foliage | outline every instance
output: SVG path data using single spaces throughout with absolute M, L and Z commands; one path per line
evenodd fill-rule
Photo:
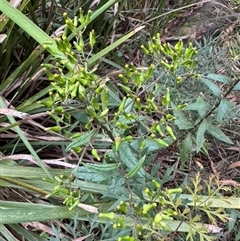
M 94 18 L 100 15 L 99 22 L 105 21 L 107 14 L 106 10 L 116 1 L 110 1 L 105 4 L 101 1 L 98 10 L 93 13 L 76 8 L 77 15 L 72 19 L 64 13 L 63 16 L 66 26 L 61 35 L 53 38 L 42 32 L 36 39 L 50 54 L 41 66 L 40 75 L 46 74 L 50 83 L 39 92 L 23 102 L 15 112 L 7 108 L 6 98 L 1 97 L 1 108 L 10 111 L 0 120 L 12 123 L 2 128 L 0 132 L 15 131 L 19 136 L 18 141 L 22 141 L 41 168 L 21 167 L 22 160 L 18 162 L 1 155 L 1 186 L 27 191 L 36 200 L 45 204 L 30 204 L 21 202 L 1 201 L 3 216 L 2 222 L 28 240 L 67 240 L 76 239 L 82 236 L 86 240 L 123 240 L 167 240 L 171 239 L 202 240 L 214 240 L 222 232 L 217 223 L 233 222 L 232 217 L 238 217 L 234 211 L 239 208 L 239 198 L 223 196 L 228 190 L 222 186 L 216 175 L 203 180 L 197 172 L 193 178 L 186 177 L 182 184 L 174 182 L 176 176 L 177 162 L 160 173 L 163 166 L 159 161 L 159 156 L 173 147 L 179 147 L 181 170 L 190 162 L 190 156 L 194 153 L 207 152 L 211 137 L 231 145 L 233 141 L 221 129 L 235 113 L 233 103 L 227 99 L 229 93 L 236 88 L 239 81 L 214 72 L 211 68 L 212 59 L 208 60 L 205 53 L 210 51 L 196 43 L 185 45 L 180 40 L 175 46 L 161 42 L 161 37 L 158 33 L 147 43 L 141 46 L 143 62 L 143 67 L 138 67 L 133 63 L 126 64 L 115 73 L 107 73 L 101 74 L 99 62 L 105 60 L 101 58 L 143 28 L 137 28 L 98 52 L 99 31 L 89 30 L 94 24 Z M 28 133 L 24 131 L 23 121 L 16 121 L 14 117 L 26 118 L 25 113 L 31 114 L 43 111 L 49 117 L 47 125 L 39 126 L 46 136 L 45 143 L 39 141 L 35 143 L 27 139 Z M 60 146 L 63 156 L 69 154 L 76 156 L 77 162 L 69 163 L 74 169 L 64 169 L 46 168 L 39 154 L 47 145 Z M 52 227 L 53 237 L 46 233 L 26 232 L 19 223 L 60 219 L 69 218 L 69 222 L 63 220 L 61 225 L 69 234 L 63 234 L 58 224 L 53 221 Z M 1 88 L 7 97 L 6 87 L 27 65 L 23 65 L 3 82 Z M 6 148 L 22 152 L 21 145 L 11 146 L 13 142 L 3 145 L 1 150 L 6 153 Z M 9 240 L 15 239 L 7 227 L 2 225 L 1 234 Z M 34 56 L 38 56 L 43 49 L 27 59 L 28 66 Z M 226 206 L 232 210 L 230 215 L 227 214 Z M 122 2 L 121 8 L 130 3 Z M 30 35 L 34 36 L 34 31 L 27 31 Z M 219 83 L 224 84 L 224 88 L 219 88 Z M 20 156 L 23 160 L 30 157 Z M 38 30 L 34 24 L 32 29 Z M 19 214 L 15 218 L 17 208 Z M 209 60 L 208 66 L 203 65 Z M 13 104 L 18 102 L 13 98 Z

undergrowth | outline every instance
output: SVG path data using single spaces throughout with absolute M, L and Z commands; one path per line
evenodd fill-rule
M 217 200 L 222 196 L 221 192 L 224 188 L 216 177 L 211 177 L 202 184 L 198 173 L 195 178 L 182 184 L 182 188 L 163 188 L 164 183 L 171 181 L 174 165 L 166 171 L 162 179 L 158 179 L 156 167 L 151 167 L 150 172 L 145 169 L 153 164 L 162 151 L 174 145 L 180 145 L 180 168 L 184 168 L 193 152 L 207 152 L 208 148 L 206 142 L 207 134 L 227 144 L 233 144 L 232 140 L 226 136 L 219 126 L 224 123 L 235 104 L 226 99 L 228 93 L 235 87 L 238 82 L 219 74 L 212 73 L 202 68 L 202 60 L 206 63 L 208 59 L 202 59 L 204 48 L 199 51 L 191 43 L 186 46 L 180 40 L 174 47 L 167 43 L 162 44 L 159 33 L 149 41 L 146 46 L 142 45 L 141 49 L 151 63 L 141 68 L 136 68 L 133 63 L 126 64 L 123 72 L 118 74 L 118 78 L 100 77 L 96 74 L 97 68 L 89 66 L 83 49 L 87 47 L 93 49 L 96 43 L 94 31 L 90 32 L 88 41 L 84 43 L 82 37 L 82 33 L 77 31 L 77 18 L 73 21 L 65 16 L 67 27 L 62 37 L 55 40 L 59 49 L 74 67 L 70 69 L 61 57 L 54 66 L 47 64 L 43 65 L 52 85 L 49 98 L 42 102 L 46 107 L 52 107 L 51 115 L 59 125 L 47 128 L 51 131 L 56 131 L 73 139 L 72 143 L 66 147 L 66 152 L 71 150 L 81 154 L 78 165 L 72 175 L 76 178 L 107 185 L 107 192 L 102 193 L 102 199 L 109 203 L 105 212 L 100 211 L 99 218 L 107 221 L 107 226 L 96 236 L 92 235 L 87 240 L 107 240 L 113 236 L 121 240 L 166 240 L 173 237 L 179 238 L 182 226 L 186 224 L 188 228 L 186 240 L 213 240 L 218 237 L 207 232 L 220 233 L 221 228 L 217 226 L 218 219 L 224 222 L 231 220 L 222 207 L 214 208 L 213 197 Z M 75 197 L 64 189 L 57 189 L 57 193 L 66 192 L 67 197 L 63 203 L 69 205 L 71 210 L 82 200 L 81 195 L 87 200 L 96 201 L 87 194 L 79 194 Z M 77 121 L 82 133 L 66 131 L 71 124 Z M 95 159 L 93 163 L 83 162 L 82 157 L 89 151 Z M 188 193 L 194 208 L 190 209 L 188 201 L 181 196 L 181 192 Z M 67 39 L 68 30 L 76 35 L 72 45 Z M 217 82 L 223 83 L 228 88 L 225 92 L 218 86 Z M 80 16 L 81 25 L 84 21 L 84 17 Z M 154 159 L 153 152 L 158 152 Z M 199 93 L 200 88 L 204 95 Z
M 142 61 L 139 67 L 132 63 L 126 63 L 116 71 L 101 70 L 101 60 L 110 63 L 101 57 L 121 43 L 113 41 L 110 47 L 95 54 L 96 49 L 102 44 L 103 38 L 99 39 L 100 30 L 91 30 L 93 12 L 75 8 L 77 15 L 71 18 L 66 13 L 62 14 L 66 25 L 61 35 L 41 43 L 43 48 L 48 51 L 50 55 L 42 65 L 38 73 L 46 80 L 44 88 L 38 96 L 34 97 L 33 106 L 26 101 L 16 111 L 9 108 L 10 104 L 1 95 L 1 114 L 7 114 L 1 118 L 3 124 L 8 119 L 11 124 L 2 126 L 0 131 L 12 135 L 12 130 L 19 135 L 18 144 L 13 141 L 2 146 L 2 151 L 6 153 L 6 147 L 12 147 L 13 152 L 21 152 L 23 143 L 31 154 L 19 157 L 1 154 L 1 187 L 16 188 L 31 195 L 32 201 L 28 203 L 20 202 L 1 201 L 4 213 L 1 223 L 1 235 L 6 238 L 15 239 L 9 230 L 13 230 L 29 240 L 123 240 L 221 240 L 226 230 L 237 233 L 236 228 L 239 215 L 239 199 L 237 190 L 226 187 L 213 162 L 209 151 L 217 144 L 221 143 L 226 147 L 230 147 L 237 143 L 239 136 L 237 132 L 239 108 L 230 96 L 239 90 L 239 79 L 234 71 L 237 67 L 235 63 L 236 57 L 233 51 L 228 64 L 223 60 L 226 56 L 225 48 L 215 46 L 220 42 L 220 38 L 205 40 L 201 43 L 191 42 L 184 44 L 181 40 L 173 45 L 161 42 L 161 34 L 156 34 L 146 43 L 140 46 Z M 43 131 L 45 136 L 40 136 L 41 141 L 34 139 L 36 130 L 22 128 L 25 121 L 31 121 L 31 117 L 24 113 L 28 111 L 32 114 L 40 110 L 47 119 L 42 125 L 30 122 Z M 197 155 L 208 157 L 213 171 L 211 176 L 204 168 L 204 158 L 196 160 Z M 61 160 L 47 160 L 43 163 L 45 153 L 61 156 Z M 42 168 L 21 167 L 25 159 L 37 164 Z M 33 226 L 33 221 L 45 222 L 41 228 Z M 30 227 L 28 233 L 18 223 L 27 223 L 24 227 Z M 136 32 L 127 35 L 121 39 L 122 43 Z M 16 122 L 12 116 L 24 119 Z M 100 22 L 108 15 L 105 11 Z M 220 74 L 223 65 L 227 70 Z M 234 135 L 230 135 L 230 126 Z M 52 220 L 50 229 L 48 220 Z M 43 154 L 40 159 L 37 153 Z M 193 162 L 197 163 L 197 169 Z

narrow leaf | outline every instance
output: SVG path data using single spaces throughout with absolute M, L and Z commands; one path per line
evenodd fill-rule
M 215 96 L 221 97 L 222 92 L 218 86 L 216 84 L 209 80 L 205 78 L 201 78 L 201 81 L 212 91 Z
M 0 201 L 0 207 L 1 205 L 0 214 L 1 218 L 0 220 L 0 224 L 7 224 L 22 223 L 26 222 L 43 221 L 60 219 L 67 218 L 72 218 L 78 214 L 79 215 L 85 215 L 87 218 L 87 212 L 82 209 L 78 208 L 73 209 L 71 212 L 68 209 L 68 207 L 64 207 L 48 205 L 42 205 L 38 206 L 38 204 L 35 204 L 35 207 L 18 207 L 18 203 L 16 201 L 15 206 L 16 207 L 10 208 L 5 207 L 5 203 L 8 201 Z
M 130 145 L 126 142 L 121 142 L 119 148 L 120 161 L 124 164 L 130 169 L 132 169 L 137 165 L 138 161 L 137 157 L 133 152 L 129 146 Z M 145 176 L 145 173 L 143 169 L 140 169 L 139 173 L 141 176 L 141 177 Z
M 130 178 L 136 176 L 134 175 L 138 174 L 139 170 L 141 169 L 146 158 L 146 156 L 143 156 L 138 162 L 135 166 L 135 167 L 131 169 L 128 173 L 128 174 L 125 175 L 126 178 Z
M 196 142 L 196 148 L 198 153 L 201 149 L 205 141 L 205 139 L 204 135 L 208 127 L 208 123 L 209 124 L 207 120 L 208 119 L 204 119 L 202 123 L 200 125 L 197 131 Z
M 231 139 L 227 137 L 219 127 L 218 129 L 218 127 L 211 124 L 208 125 L 208 130 L 207 130 L 208 132 L 219 140 L 224 142 L 228 144 L 235 144 L 230 140 Z
M 226 115 L 230 107 L 229 106 L 229 100 L 228 102 L 225 98 L 223 99 L 222 99 L 218 108 L 217 115 L 217 121 L 220 122 L 221 122 Z
M 97 129 L 93 129 L 93 130 L 86 132 L 83 134 L 78 138 L 71 143 L 66 147 L 66 151 L 68 151 L 72 148 L 83 146 L 89 143 L 92 138 L 94 138 L 94 137 L 97 133 Z
M 134 30 L 122 37 L 113 43 L 109 46 L 105 48 L 96 54 L 88 60 L 89 65 L 90 65 L 94 63 L 102 57 L 118 46 L 123 43 L 128 39 L 144 28 L 146 26 L 142 26 L 138 27 Z
M 228 77 L 224 75 L 220 74 L 215 74 L 211 73 L 207 75 L 206 78 L 216 81 L 226 84 L 231 84 L 231 79 Z
M 192 133 L 188 133 L 188 134 L 181 144 L 180 155 L 181 168 L 183 168 L 192 150 L 192 146 L 193 146 L 191 134 Z
M 115 164 L 93 164 L 83 163 L 84 166 L 88 169 L 97 171 L 102 172 L 112 171 L 116 169 L 121 165 L 117 163 Z

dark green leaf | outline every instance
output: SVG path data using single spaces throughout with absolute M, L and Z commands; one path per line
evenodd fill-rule
M 216 126 L 215 126 L 211 124 L 208 125 L 208 130 L 207 130 L 208 132 L 219 140 L 224 142 L 228 144 L 233 144 L 233 142 L 225 135 L 221 129 Z
M 134 154 L 129 145 L 129 143 L 125 142 L 121 142 L 119 148 L 120 161 L 124 164 L 130 169 L 132 169 L 137 165 L 138 161 L 138 159 L 136 155 Z M 144 170 L 141 168 L 139 172 L 139 175 L 143 177 L 145 174 Z
M 88 123 L 89 119 L 89 118 L 86 113 L 85 111 L 77 111 L 79 112 L 74 112 L 70 114 L 75 118 L 75 119 L 84 124 Z
M 143 156 L 138 162 L 125 176 L 126 178 L 130 178 L 135 176 L 137 173 L 138 175 L 138 173 L 142 167 L 144 162 L 146 158 L 146 156 Z
M 230 107 L 229 106 L 229 101 L 225 100 L 227 99 L 222 99 L 218 108 L 217 113 L 217 121 L 220 122 L 222 121 L 228 111 Z
M 146 146 L 145 144 L 145 148 L 143 149 L 147 149 L 148 152 L 151 152 L 165 148 L 166 147 L 164 147 L 157 142 L 156 140 L 150 139 L 146 139 L 145 141 L 144 139 Z M 137 149 L 135 150 L 139 150 L 140 146 L 140 144 L 139 140 L 133 140 L 130 144 L 132 148 Z
M 191 153 L 193 146 L 191 133 L 188 133 L 188 134 L 181 144 L 180 155 L 181 168 L 183 168 L 184 165 L 188 158 L 190 153 Z
M 121 165 L 117 163 L 115 164 L 93 164 L 83 163 L 83 164 L 87 169 L 101 172 L 105 172 L 112 171 L 116 169 Z
M 209 124 L 207 120 L 208 119 L 204 119 L 200 125 L 197 131 L 196 142 L 196 148 L 198 153 L 201 149 L 205 141 L 205 139 L 204 135 L 206 131 L 208 128 Z
M 97 129 L 93 129 L 93 130 L 86 132 L 80 136 L 80 137 L 76 139 L 66 147 L 66 151 L 69 151 L 71 148 L 78 147 L 88 144 L 92 138 L 96 135 L 98 130 Z
M 112 171 L 104 172 L 96 170 L 91 169 L 81 166 L 82 167 L 78 167 L 77 170 L 76 177 L 82 180 L 91 182 L 100 183 L 104 182 L 105 181 L 111 180 L 116 174 L 116 172 Z

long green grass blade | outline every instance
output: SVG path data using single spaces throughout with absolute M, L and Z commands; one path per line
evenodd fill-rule
M 10 3 L 5 0 L 1 0 L 0 8 L 0 12 L 1 11 L 6 15 L 13 21 L 21 28 L 32 37 L 40 44 L 42 45 L 47 42 L 53 43 L 52 44 L 50 48 L 51 48 L 53 52 L 58 52 L 57 48 L 52 38 L 50 37 L 42 30 L 29 19 L 23 14 L 18 10 L 11 5 Z
M 132 31 L 119 39 L 113 43 L 109 46 L 105 48 L 96 54 L 88 60 L 89 65 L 93 64 L 95 62 L 105 55 L 118 46 L 123 43 L 128 39 L 144 28 L 144 26 L 141 26 L 137 28 Z
M 64 207 L 48 205 L 42 205 L 36 204 L 26 205 L 26 207 L 23 207 L 21 203 L 16 202 L 14 203 L 14 207 L 9 207 L 8 204 L 10 202 L 4 201 L 0 201 L 0 224 L 7 224 L 20 223 L 38 221 L 43 221 L 60 219 L 67 218 L 72 218 L 77 215 L 85 217 L 87 217 L 88 212 L 84 210 L 79 208 L 75 208 L 74 210 L 70 211 L 69 212 L 68 207 Z

